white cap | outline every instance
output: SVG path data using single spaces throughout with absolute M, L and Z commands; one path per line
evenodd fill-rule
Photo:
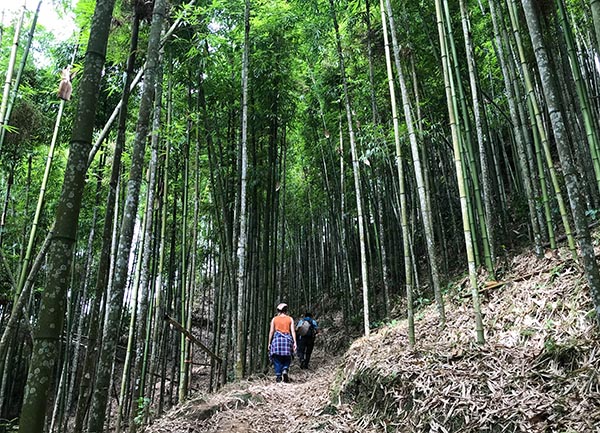
M 288 305 L 284 303 L 280 303 L 277 307 L 278 312 L 279 311 L 282 311 L 288 307 Z

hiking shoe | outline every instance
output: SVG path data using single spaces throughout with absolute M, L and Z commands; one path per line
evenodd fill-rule
M 276 376 L 276 382 L 278 383 L 282 382 L 282 376 L 278 376 L 280 375 Z
M 289 383 L 289 377 L 288 372 L 289 371 L 285 370 L 283 372 L 283 380 L 285 383 Z

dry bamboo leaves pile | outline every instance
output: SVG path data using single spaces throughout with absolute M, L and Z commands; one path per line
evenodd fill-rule
M 337 432 L 348 432 L 359 431 L 367 433 L 377 429 L 367 426 L 365 420 L 355 418 L 348 407 L 333 408 L 330 404 L 329 395 L 329 388 L 336 370 L 335 360 L 323 353 L 322 345 L 315 349 L 311 370 L 300 370 L 297 365 L 293 365 L 290 374 L 292 382 L 288 384 L 274 383 L 272 375 L 228 385 L 217 393 L 207 397 L 191 400 L 172 410 L 146 429 L 146 433 L 171 433 L 250 432 L 273 433 L 314 431 Z
M 320 348 L 315 349 L 314 370 L 307 372 L 292 366 L 293 384 L 274 384 L 271 376 L 232 384 L 206 399 L 192 400 L 174 409 L 147 429 L 147 433 L 206 432 L 301 432 L 312 431 L 335 432 L 525 432 L 600 433 L 600 348 L 585 280 L 572 260 L 562 261 L 554 255 L 541 260 L 531 256 L 519 256 L 509 267 L 511 274 L 504 276 L 504 284 L 496 284 L 481 295 L 487 343 L 483 346 L 476 345 L 471 302 L 463 293 L 456 293 L 447 304 L 447 329 L 440 331 L 435 307 L 428 308 L 417 315 L 417 347 L 409 351 L 405 321 L 393 327 L 383 327 L 369 337 L 357 340 L 346 354 L 340 367 L 336 369 L 337 358 L 322 352 L 340 338 L 340 333 L 330 328 L 323 332 Z
M 384 328 L 368 337 L 358 340 L 347 353 L 343 365 L 343 379 L 339 385 L 341 399 L 379 422 L 382 431 L 429 432 L 600 432 L 600 355 L 599 340 L 591 312 L 592 308 L 584 278 L 572 261 L 563 262 L 553 257 L 541 260 L 521 256 L 511 265 L 512 273 L 505 278 L 517 280 L 523 274 L 531 277 L 488 291 L 482 301 L 487 342 L 482 348 L 475 345 L 474 324 L 469 300 L 458 296 L 453 305 L 447 305 L 447 329 L 439 331 L 434 307 L 427 310 L 416 324 L 418 344 L 413 352 L 408 349 L 406 324 Z

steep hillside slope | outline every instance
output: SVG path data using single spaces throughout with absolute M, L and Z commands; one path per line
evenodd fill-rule
M 600 432 L 600 349 L 598 333 L 585 280 L 573 261 L 552 257 L 539 260 L 530 255 L 514 258 L 503 283 L 485 291 L 482 305 L 487 343 L 482 346 L 475 345 L 474 322 L 470 300 L 466 292 L 458 291 L 447 297 L 447 328 L 439 331 L 436 312 L 432 308 L 425 311 L 416 325 L 418 345 L 412 351 L 408 346 L 406 323 L 383 329 L 369 337 L 357 340 L 346 354 L 342 367 L 343 373 L 335 387 L 337 400 L 353 406 L 357 411 L 386 426 L 385 431 L 428 432 Z

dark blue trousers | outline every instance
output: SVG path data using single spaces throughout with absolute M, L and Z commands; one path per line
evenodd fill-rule
M 274 366 L 275 373 L 276 377 L 281 377 L 284 370 L 289 370 L 291 361 L 291 356 L 288 356 L 273 354 L 271 355 Z
M 297 350 L 301 368 L 308 368 L 308 366 L 313 350 L 315 338 L 314 336 L 301 336 L 298 340 L 298 346 Z

